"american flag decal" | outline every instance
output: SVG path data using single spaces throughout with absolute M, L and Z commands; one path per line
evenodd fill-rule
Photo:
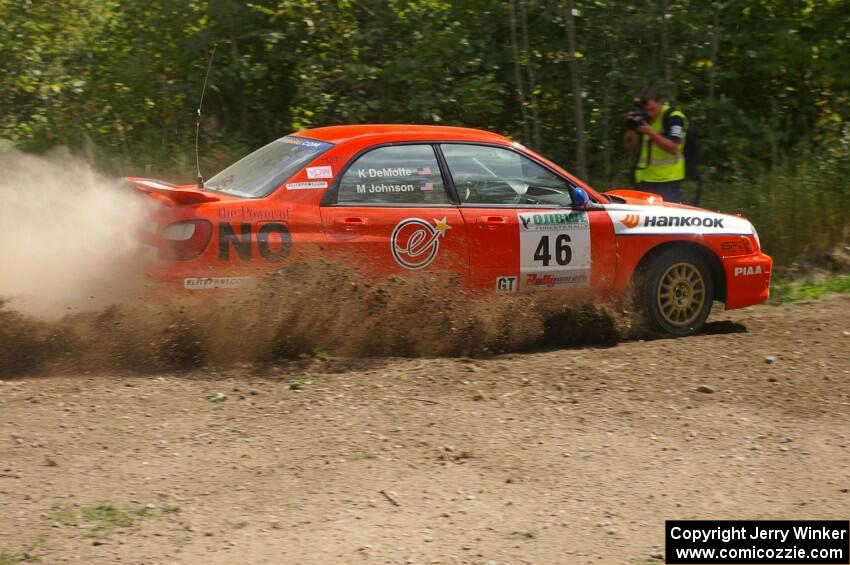
M 432 191 L 434 187 L 433 183 L 431 182 L 425 181 L 421 181 L 420 184 L 420 189 L 423 191 Z
M 431 175 L 432 173 L 431 168 L 429 167 L 418 167 L 416 170 L 417 174 L 424 175 Z

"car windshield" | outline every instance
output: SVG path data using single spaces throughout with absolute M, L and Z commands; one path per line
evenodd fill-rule
M 242 197 L 257 198 L 266 196 L 282 184 L 319 155 L 334 146 L 329 143 L 293 136 L 286 136 L 270 143 L 248 155 L 225 169 L 204 183 L 206 189 Z

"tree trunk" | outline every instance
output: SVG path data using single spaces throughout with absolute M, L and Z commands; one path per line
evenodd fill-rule
M 610 129 L 611 103 L 611 92 L 614 86 L 613 73 L 609 73 L 609 77 L 606 82 L 603 94 L 602 109 L 602 133 L 603 169 L 603 177 L 606 188 L 611 186 L 612 178 L 612 153 Z
M 516 92 L 522 115 L 522 124 L 523 132 L 522 143 L 526 145 L 530 145 L 528 118 L 526 104 L 526 97 L 524 92 L 518 43 L 516 27 L 515 0 L 510 0 L 509 5 L 509 13 L 511 42 L 516 88 Z
M 532 125 L 533 147 L 537 152 L 542 151 L 539 114 L 539 109 L 537 101 L 535 76 L 533 66 L 533 59 L 529 44 L 529 36 L 527 12 L 527 4 L 526 0 L 521 0 L 520 5 L 520 11 L 522 28 L 523 50 L 525 54 L 526 66 L 529 84 L 529 92 L 533 121 Z
M 721 36 L 720 19 L 723 5 L 719 3 L 715 3 L 714 8 L 714 15 L 711 50 L 711 66 L 709 70 L 709 98 L 713 99 L 715 95 L 717 61 L 719 54 L 719 49 Z
M 661 56 L 664 73 L 664 92 L 667 97 L 671 99 L 670 90 L 672 85 L 671 66 L 669 43 L 668 9 L 669 5 L 669 0 L 660 0 L 661 8 Z
M 238 71 L 239 75 L 242 75 L 241 70 L 242 61 L 239 46 L 239 37 L 240 33 L 239 26 L 239 8 L 237 4 L 230 4 L 229 25 L 232 63 Z M 247 137 L 249 136 L 248 119 L 247 98 L 244 93 L 244 88 L 243 81 L 240 77 L 239 84 L 235 86 L 238 103 L 240 132 Z
M 577 44 L 574 10 L 574 0 L 566 0 L 565 17 L 566 31 L 569 55 L 569 62 L 576 132 L 576 163 L 579 177 L 587 179 L 587 169 L 585 143 L 584 113 L 579 62 L 576 56 Z

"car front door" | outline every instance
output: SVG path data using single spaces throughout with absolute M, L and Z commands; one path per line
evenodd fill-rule
M 465 283 L 468 276 L 468 249 L 464 222 L 458 208 L 451 200 L 442 177 L 434 146 L 427 144 L 396 144 L 376 147 L 354 158 L 330 192 L 321 209 L 323 228 L 329 241 L 332 253 L 343 255 L 345 261 L 352 260 L 370 272 L 389 275 L 422 271 Z
M 605 291 L 613 285 L 616 266 L 616 251 L 613 226 L 605 210 L 573 210 L 572 205 L 572 183 L 531 158 L 508 148 L 475 144 L 446 143 L 439 145 L 459 200 L 469 239 L 471 285 L 480 288 L 489 288 L 504 292 L 562 289 Z

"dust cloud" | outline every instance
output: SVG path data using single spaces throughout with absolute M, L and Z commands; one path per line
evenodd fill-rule
M 127 188 L 121 186 L 121 179 L 106 177 L 89 164 L 64 150 L 42 157 L 0 147 L 0 288 L 0 296 L 19 312 L 54 319 L 68 312 L 102 307 L 131 293 L 137 279 L 127 261 L 137 256 L 137 230 L 147 222 L 147 216 L 144 201 Z

